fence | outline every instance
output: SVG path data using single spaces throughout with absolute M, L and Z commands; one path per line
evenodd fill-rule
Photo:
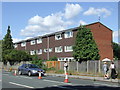
M 75 62 L 67 62 L 68 64 L 68 70 L 70 71 L 74 71 L 84 73 L 94 73 L 92 74 L 102 73 L 103 71 L 103 62 L 99 60 L 94 61 L 96 60 L 91 60 L 87 61 L 84 61 L 80 63 L 78 62 L 73 61 Z M 49 69 L 49 67 L 51 67 L 53 67 L 57 69 L 64 70 L 64 62 L 56 61 L 49 61 L 49 64 L 51 63 L 51 65 L 52 66 L 48 65 L 48 61 L 46 62 Z M 116 61 L 114 61 L 116 67 L 118 72 L 119 72 L 120 68 L 119 64 L 120 66 L 120 60 Z M 108 66 L 109 67 L 111 63 L 112 62 L 107 62 Z M 56 63 L 58 64 L 55 64 Z
M 68 64 L 68 70 L 70 71 L 74 71 L 84 73 L 94 73 L 92 74 L 102 73 L 103 72 L 102 65 L 103 67 L 103 62 L 99 60 L 95 61 L 96 60 L 92 61 L 94 60 L 90 60 L 88 61 L 84 61 L 81 63 L 73 61 L 75 62 L 67 62 Z M 53 67 L 57 69 L 63 70 L 64 68 L 64 62 L 60 61 L 62 62 L 58 61 L 47 61 L 43 63 L 46 64 L 47 67 L 49 68 Z M 2 64 L 2 62 L 0 62 L 0 67 L 1 65 L 3 69 L 4 68 L 8 70 L 11 68 L 16 69 L 21 65 L 24 63 L 30 63 L 28 62 L 23 62 L 14 64 L 16 65 L 10 66 L 8 62 L 7 66 Z M 120 60 L 116 60 L 118 61 L 114 61 L 115 65 L 117 69 L 118 73 L 120 73 L 120 65 L 119 67 L 120 63 Z M 111 62 L 108 62 L 108 66 L 109 66 Z

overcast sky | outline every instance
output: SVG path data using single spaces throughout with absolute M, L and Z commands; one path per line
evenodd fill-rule
M 6 33 L 7 28 L 9 24 L 11 27 L 12 37 L 14 42 L 28 38 L 33 37 L 39 36 L 50 33 L 58 31 L 76 27 L 80 25 L 80 23 L 84 25 L 87 24 L 93 23 L 98 21 L 100 15 L 100 22 L 102 23 L 108 27 L 113 30 L 113 40 L 114 42 L 118 42 L 118 3 L 116 2 L 92 2 L 90 3 L 84 2 L 3 2 L 2 5 L 2 32 L 3 38 Z

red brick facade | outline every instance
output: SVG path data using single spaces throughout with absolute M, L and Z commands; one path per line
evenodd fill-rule
M 77 28 L 72 28 L 74 29 L 70 29 L 54 33 L 42 36 L 41 35 L 42 41 L 43 42 L 39 44 L 38 45 L 36 40 L 40 37 L 31 38 L 33 39 L 23 40 L 26 42 L 26 46 L 22 47 L 21 46 L 22 41 L 16 43 L 14 44 L 18 44 L 17 45 L 16 49 L 21 50 L 25 50 L 29 52 L 32 50 L 35 50 L 42 49 L 42 54 L 41 54 L 38 56 L 42 59 L 46 59 L 45 60 L 55 56 L 58 58 L 60 58 L 60 60 L 65 59 L 63 60 L 67 59 L 65 60 L 70 59 L 72 59 L 73 55 L 72 56 L 72 52 L 65 52 L 65 46 L 70 46 L 74 45 L 75 38 L 77 33 Z M 93 23 L 85 26 L 88 28 L 90 28 L 93 35 L 95 41 L 98 47 L 100 56 L 101 56 L 100 59 L 101 60 L 105 58 L 108 58 L 112 60 L 113 59 L 113 55 L 112 44 L 111 45 L 112 39 L 112 30 L 111 30 L 102 24 L 98 22 L 94 23 Z M 65 38 L 65 35 L 64 35 L 66 31 L 72 31 L 73 33 L 73 37 L 67 38 Z M 58 46 L 62 46 L 62 52 L 56 53 L 55 51 L 55 47 L 60 47 Z M 58 40 L 55 40 L 55 35 L 60 33 L 62 35 L 62 39 Z M 48 48 L 52 48 L 52 52 L 43 52 L 45 51 L 43 50 Z M 36 44 L 35 45 L 31 45 L 30 42 L 31 40 L 35 40 Z

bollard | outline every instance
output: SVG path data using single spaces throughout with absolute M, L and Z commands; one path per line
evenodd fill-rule
M 15 77 L 17 75 L 17 71 L 15 69 L 14 74 Z
M 39 74 L 38 79 L 42 79 L 41 74 L 41 72 L 39 72 Z
M 65 78 L 64 82 L 67 83 L 68 83 L 68 73 L 65 74 Z

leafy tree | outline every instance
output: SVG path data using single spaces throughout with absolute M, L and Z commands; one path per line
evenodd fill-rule
M 39 59 L 40 58 L 36 55 L 33 55 L 32 58 L 32 62 L 31 63 L 36 65 L 40 67 L 38 68 L 42 68 L 43 66 L 43 60 Z
M 55 56 L 53 57 L 51 57 L 49 61 L 57 61 L 57 57 Z
M 7 61 L 8 55 L 10 52 L 10 51 L 14 49 L 13 43 L 12 40 L 13 42 L 10 29 L 10 26 L 8 26 L 7 33 L 3 39 L 2 42 L 2 56 L 3 56 L 2 60 L 4 64 L 7 64 L 8 59 Z
M 4 38 L 2 44 L 2 50 L 4 51 L 10 49 L 14 49 L 13 42 L 10 29 L 10 26 L 8 26 L 7 33 Z
M 18 50 L 12 49 L 14 50 L 6 50 L 7 54 L 6 53 L 5 58 L 8 62 L 9 60 L 10 65 L 15 65 L 13 64 L 19 62 L 24 61 L 28 61 L 32 60 L 31 55 L 30 55 L 24 51 Z M 8 54 L 8 52 L 9 52 L 9 53 Z
M 0 40 L 0 61 L 2 61 L 2 40 Z
M 85 26 L 80 26 L 78 30 L 78 32 L 76 36 L 75 45 L 73 47 L 73 55 L 76 60 L 82 62 L 80 61 L 93 60 L 99 60 L 100 57 L 98 51 L 99 53 L 99 51 L 92 35 L 92 33 L 90 29 L 83 27 Z
M 120 45 L 114 42 L 113 43 L 113 50 L 114 58 L 120 60 Z

